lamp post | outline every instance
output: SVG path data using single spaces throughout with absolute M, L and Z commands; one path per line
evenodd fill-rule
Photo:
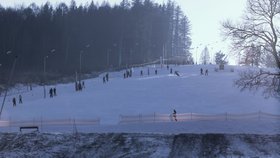
M 44 66 L 43 71 L 44 75 L 43 73 L 44 77 L 43 87 L 44 89 L 44 98 L 46 98 L 46 90 L 45 86 L 46 78 L 46 61 L 48 57 L 49 56 L 45 56 L 43 59 L 43 64 Z
M 46 55 L 45 57 L 44 55 L 43 62 L 43 73 L 44 77 L 43 75 L 44 80 L 43 84 L 44 94 L 44 98 L 46 98 L 46 86 L 45 88 L 46 80 L 46 64 L 48 57 L 48 55 Z M 50 52 L 51 53 L 55 53 L 56 50 L 55 49 L 51 49 Z
M 80 51 L 79 60 L 79 81 L 81 81 L 81 76 L 82 62 L 82 58 L 83 50 Z
M 82 66 L 82 55 L 84 52 L 82 49 L 79 54 L 79 82 L 81 82 L 81 78 Z M 86 47 L 84 48 L 88 49 L 90 46 L 90 44 L 88 44 L 84 46 Z
M 109 54 L 111 50 L 109 48 L 107 51 L 107 68 L 108 70 L 110 66 L 109 65 Z

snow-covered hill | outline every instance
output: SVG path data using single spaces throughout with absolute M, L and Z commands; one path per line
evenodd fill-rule
M 164 114 L 170 114 L 175 108 L 178 114 L 183 113 L 195 113 L 212 114 L 229 113 L 240 114 L 260 111 L 275 114 L 280 114 L 280 110 L 279 101 L 273 98 L 266 99 L 259 93 L 241 92 L 233 85 L 233 81 L 238 78 L 238 72 L 245 67 L 228 66 L 222 71 L 214 72 L 216 65 L 205 65 L 177 66 L 171 65 L 168 70 L 166 66 L 161 68 L 159 65 L 153 65 L 148 67 L 132 68 L 133 74 L 131 78 L 123 78 L 124 71 L 109 73 L 109 82 L 104 84 L 102 80 L 103 74 L 100 77 L 84 81 L 86 88 L 82 91 L 76 92 L 74 83 L 47 86 L 47 93 L 50 88 L 56 87 L 57 91 L 57 96 L 52 98 L 48 97 L 44 100 L 43 95 L 43 87 L 37 86 L 31 91 L 24 87 L 20 90 L 13 90 L 8 97 L 3 110 L 2 120 L 12 121 L 25 120 L 44 120 L 67 119 L 93 119 L 98 118 L 101 120 L 100 125 L 94 129 L 104 132 L 107 127 L 115 126 L 111 128 L 118 130 L 123 126 L 118 125 L 120 115 L 128 115 L 151 114 L 155 113 Z M 20 93 L 23 98 L 23 104 L 19 104 L 15 107 L 12 106 L 12 98 L 16 96 L 17 100 Z M 209 76 L 200 75 L 200 68 L 209 70 Z M 212 120 L 207 123 L 203 122 L 197 124 L 203 127 L 204 124 L 214 123 Z M 178 124 L 179 131 L 184 132 L 189 130 L 182 128 Z M 59 127 L 52 127 L 50 131 L 60 130 Z M 129 132 L 130 127 L 125 126 L 124 131 Z M 277 120 L 273 120 L 273 124 L 268 127 L 273 127 Z M 175 70 L 179 72 L 180 76 L 174 74 Z M 273 132 L 278 131 L 278 127 L 274 127 Z M 161 133 L 165 128 L 158 127 Z M 146 131 L 140 127 L 138 132 Z M 259 127 L 255 127 L 253 131 L 258 131 Z M 145 130 L 151 132 L 156 132 L 157 130 Z M 141 70 L 143 71 L 143 76 L 139 75 Z M 169 74 L 172 67 L 173 74 Z M 237 128 L 241 130 L 244 125 Z M 92 132 L 92 127 L 87 130 Z M 154 70 L 158 70 L 157 76 Z M 194 127 L 196 123 L 191 123 Z M 3 101 L 3 95 L 0 100 Z M 166 129 L 169 133 L 172 131 Z M 234 69 L 234 73 L 230 71 Z M 240 124 L 236 122 L 233 124 Z

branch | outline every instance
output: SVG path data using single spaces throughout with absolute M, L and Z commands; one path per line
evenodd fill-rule
M 269 97 L 273 96 L 280 97 L 280 72 L 272 72 L 260 70 L 261 71 L 254 71 L 250 71 L 241 72 L 240 75 L 240 79 L 239 79 L 235 81 L 235 85 L 238 87 L 243 91 L 246 89 L 248 89 L 251 91 L 256 91 L 261 88 L 263 89 L 263 94 L 265 97 Z

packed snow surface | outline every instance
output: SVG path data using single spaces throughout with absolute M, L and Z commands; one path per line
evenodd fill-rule
M 75 91 L 75 83 L 50 85 L 46 86 L 47 92 L 47 98 L 43 98 L 43 86 L 34 86 L 31 92 L 27 87 L 23 86 L 9 91 L 0 121 L 39 120 L 78 119 L 100 119 L 100 125 L 88 127 L 83 127 L 77 126 L 78 130 L 101 132 L 143 132 L 176 133 L 180 132 L 213 133 L 219 132 L 236 133 L 279 133 L 279 119 L 265 120 L 260 119 L 252 120 L 243 120 L 233 121 L 229 120 L 217 121 L 201 121 L 179 122 L 151 123 L 119 125 L 120 115 L 159 114 L 171 114 L 175 108 L 178 113 L 221 114 L 227 113 L 240 114 L 262 112 L 278 115 L 280 114 L 280 105 L 279 100 L 272 98 L 265 99 L 260 92 L 253 93 L 247 91 L 241 92 L 238 88 L 234 86 L 233 81 L 239 78 L 238 73 L 247 67 L 226 66 L 226 69 L 216 72 L 214 70 L 217 65 L 202 65 L 180 66 L 171 65 L 169 69 L 165 66 L 161 68 L 158 64 L 152 66 L 133 68 L 133 73 L 131 78 L 122 78 L 125 70 L 117 72 L 109 72 L 109 82 L 103 83 L 102 78 L 105 74 L 101 74 L 98 78 L 84 80 L 85 84 L 85 88 L 81 91 Z M 19 104 L 15 107 L 12 106 L 12 97 L 18 98 L 21 93 L 23 100 L 23 104 Z M 48 94 L 50 88 L 57 88 L 57 96 L 50 98 Z M 54 127 L 44 127 L 44 131 L 60 131 L 61 126 Z M 207 76 L 200 74 L 200 68 L 209 69 L 209 75 Z M 6 131 L 13 130 L 13 127 L 8 128 L 0 126 L 0 130 Z M 73 125 L 66 130 L 73 130 Z M 143 76 L 139 75 L 141 70 L 143 71 Z M 177 70 L 180 76 L 174 74 Z M 1 103 L 3 99 L 3 93 L 0 99 Z M 174 73 L 169 73 L 171 68 Z M 154 74 L 157 69 L 158 75 Z

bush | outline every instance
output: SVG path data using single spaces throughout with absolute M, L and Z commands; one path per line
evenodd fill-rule
M 217 71 L 220 69 L 216 68 L 214 70 L 215 72 L 219 72 Z

